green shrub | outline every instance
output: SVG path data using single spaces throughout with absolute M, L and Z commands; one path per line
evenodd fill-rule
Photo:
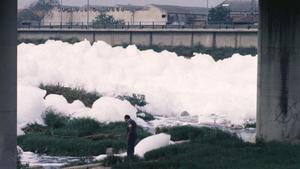
M 48 85 L 40 84 L 40 88 L 47 91 L 46 96 L 50 94 L 55 94 L 64 96 L 68 102 L 68 103 L 72 103 L 74 100 L 78 100 L 82 101 L 85 106 L 90 107 L 91 107 L 94 102 L 101 97 L 101 95 L 95 92 L 88 92 L 81 88 L 74 88 L 61 86 L 60 84 L 54 85 Z
M 33 124 L 28 124 L 24 127 L 22 128 L 22 132 L 23 130 L 25 134 L 32 133 L 36 133 L 45 132 L 47 130 L 47 126 L 44 126 L 37 123 L 31 123 Z
M 51 109 L 47 109 L 45 113 L 43 113 L 42 117 L 45 124 L 46 125 L 50 128 L 53 129 L 60 128 L 66 125 L 70 119 L 70 117 L 65 116 L 60 113 L 53 112 L 55 111 Z
M 117 98 L 121 99 L 122 100 L 128 100 L 126 101 L 130 102 L 131 105 L 136 106 L 141 106 L 141 107 L 146 105 L 148 103 L 145 100 L 145 95 L 139 94 L 132 94 L 132 96 L 118 96 Z
M 256 123 L 246 123 L 244 128 L 256 128 Z

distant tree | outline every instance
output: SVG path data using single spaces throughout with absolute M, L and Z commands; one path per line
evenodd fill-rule
M 96 27 L 102 27 L 112 25 L 125 25 L 125 22 L 122 20 L 117 20 L 112 16 L 108 15 L 101 13 L 103 14 L 98 15 L 93 22 L 93 26 Z
M 218 7 L 213 8 L 209 11 L 208 18 L 208 22 L 211 24 L 217 23 L 218 24 L 232 23 L 232 18 L 230 16 L 230 9 L 220 6 Z
M 37 21 L 37 22 L 41 20 L 41 17 L 40 17 L 33 11 L 29 9 L 24 9 L 18 13 L 18 19 L 17 17 L 18 23 L 19 23 L 31 21 Z
M 60 5 L 59 0 L 39 0 L 35 3 L 31 4 L 29 8 L 32 10 L 39 11 L 47 11 L 51 10 L 54 6 L 56 6 Z
M 31 4 L 28 8 L 24 9 L 18 13 L 18 24 L 21 24 L 25 22 L 40 22 L 42 19 L 54 6 L 59 5 L 59 0 L 39 0 L 36 2 Z

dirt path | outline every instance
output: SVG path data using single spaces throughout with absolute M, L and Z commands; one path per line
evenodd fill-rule
M 101 163 L 95 163 L 97 164 L 92 164 L 77 166 L 69 167 L 61 168 L 64 169 L 112 169 L 109 167 L 103 167 Z

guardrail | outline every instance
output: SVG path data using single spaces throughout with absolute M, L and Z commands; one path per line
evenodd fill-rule
M 133 25 L 129 24 L 110 24 L 96 25 L 91 23 L 87 24 L 83 22 L 79 23 L 57 23 L 53 22 L 55 23 L 28 23 L 18 24 L 18 28 L 22 28 L 31 29 L 31 28 L 38 29 L 145 29 L 197 29 L 241 29 L 241 28 L 245 29 L 249 29 L 258 28 L 258 26 L 253 24 L 215 24 L 195 25 L 191 24 L 179 25 L 165 24 L 167 25 L 159 24 L 155 24 L 153 21 L 153 24 L 141 24 L 143 23 Z

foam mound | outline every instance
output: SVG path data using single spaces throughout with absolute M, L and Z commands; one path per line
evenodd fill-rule
M 145 138 L 138 143 L 135 147 L 135 155 L 137 155 L 141 157 L 144 157 L 144 154 L 152 150 L 153 150 L 169 145 L 171 136 L 167 134 L 163 133 L 161 133 L 159 134 L 150 136 Z

